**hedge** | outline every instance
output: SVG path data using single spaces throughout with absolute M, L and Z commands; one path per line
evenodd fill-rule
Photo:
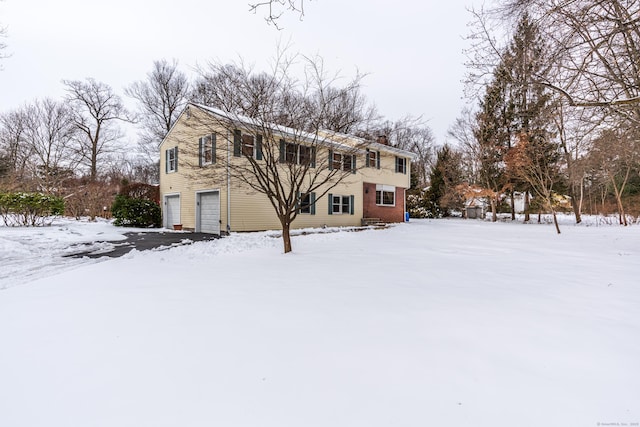
M 111 209 L 112 214 L 115 219 L 114 224 L 118 226 L 139 227 L 161 227 L 161 211 L 159 205 L 152 201 L 144 199 L 130 197 L 125 195 L 117 195 Z
M 64 200 L 60 197 L 38 193 L 14 192 L 16 193 L 0 193 L 0 215 L 5 225 L 10 226 L 36 226 L 51 225 L 48 219 L 52 216 L 62 215 L 64 212 Z

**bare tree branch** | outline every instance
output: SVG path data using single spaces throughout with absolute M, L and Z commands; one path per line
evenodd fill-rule
M 268 24 L 274 25 L 278 29 L 282 29 L 278 24 L 280 19 L 286 11 L 294 12 L 299 14 L 299 18 L 302 20 L 305 14 L 305 0 L 267 0 L 255 3 L 249 3 L 249 11 L 255 13 L 261 9 L 266 9 L 268 12 L 265 18 Z

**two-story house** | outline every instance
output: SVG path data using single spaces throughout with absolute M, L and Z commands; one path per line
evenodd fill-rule
M 276 167 L 282 170 L 283 184 L 286 188 L 286 168 L 292 164 L 307 164 L 315 174 L 332 173 L 336 168 L 344 172 L 338 184 L 330 179 L 325 185 L 304 196 L 291 228 L 331 226 L 359 226 L 364 218 L 376 218 L 384 222 L 401 222 L 405 221 L 406 201 L 405 191 L 410 187 L 410 166 L 415 154 L 378 142 L 370 142 L 353 136 L 323 131 L 306 137 L 302 132 L 280 127 L 265 131 L 247 119 L 229 118 L 222 111 L 196 104 L 189 103 L 160 145 L 160 192 L 164 226 L 169 229 L 179 225 L 184 229 L 217 234 L 227 231 L 256 231 L 282 228 L 273 207 L 266 195 L 249 187 L 242 179 L 238 179 L 238 170 L 251 158 L 255 167 L 268 167 L 262 165 L 263 159 L 277 149 Z M 266 140 L 278 142 L 267 146 Z

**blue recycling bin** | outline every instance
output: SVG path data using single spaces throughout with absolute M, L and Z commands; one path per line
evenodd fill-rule
M 409 212 L 405 212 L 405 222 L 409 222 L 410 216 L 409 217 Z

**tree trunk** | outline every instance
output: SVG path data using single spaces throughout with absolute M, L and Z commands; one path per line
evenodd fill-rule
M 621 199 L 624 186 L 624 183 L 619 190 L 618 188 L 614 176 L 611 176 L 612 185 L 613 187 L 617 205 L 618 207 L 619 219 L 619 223 L 622 225 L 627 226 L 626 216 L 624 210 L 623 204 Z
M 561 233 L 557 219 L 556 211 L 553 209 L 552 208 L 552 213 L 555 227 L 557 232 L 557 234 L 561 234 Z
M 490 201 L 492 213 L 492 222 L 496 222 L 497 220 L 497 209 L 496 202 L 493 197 L 490 197 Z
M 571 200 L 572 209 L 573 209 L 576 221 L 577 224 L 581 223 L 581 219 L 580 206 L 576 197 L 575 185 L 572 182 L 568 187 L 568 194 Z
M 528 190 L 529 189 L 525 190 L 524 203 L 524 214 L 525 212 L 524 222 L 528 222 L 530 219 L 530 211 L 529 213 L 530 207 L 530 195 Z
M 515 210 L 515 199 L 514 192 L 513 189 L 510 193 L 511 217 L 512 221 L 515 221 L 516 217 Z
M 290 223 L 286 222 L 282 222 L 282 234 L 284 249 L 284 254 L 288 253 L 292 251 L 291 239 L 290 234 Z

